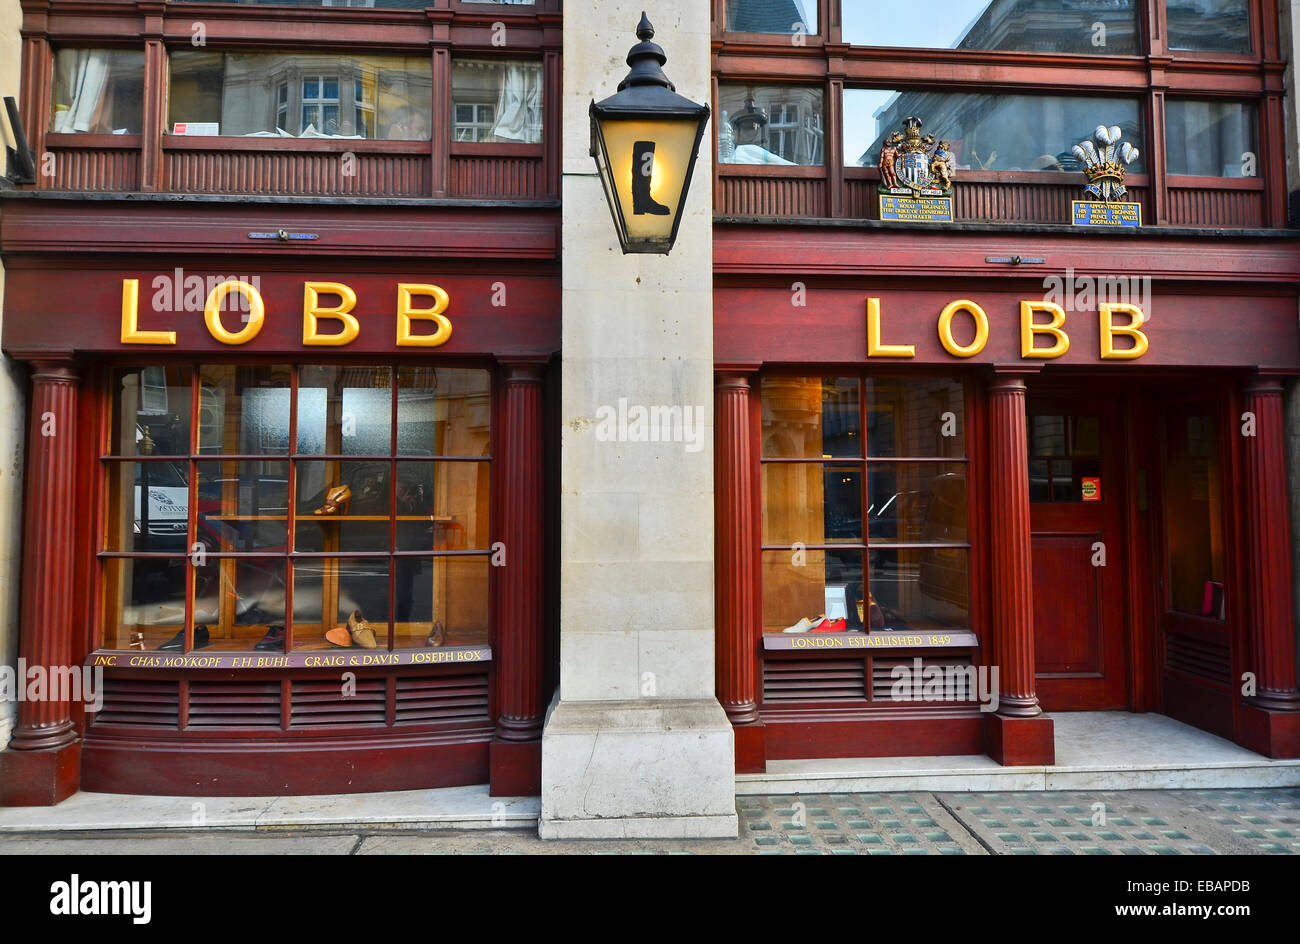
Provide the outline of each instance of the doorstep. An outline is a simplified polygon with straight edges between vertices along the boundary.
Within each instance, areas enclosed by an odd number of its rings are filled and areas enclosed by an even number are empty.
[[[373,828],[412,829],[535,829],[541,809],[538,797],[493,797],[487,785],[424,790],[321,796],[207,798],[129,795],[79,792],[53,807],[0,807],[0,832],[210,829],[260,830],[269,829],[322,829],[363,825]]]
[[[1229,741],[1162,715],[1115,712],[1061,712],[1048,714],[1054,724],[1056,765],[1004,767],[985,755],[767,761],[766,773],[737,775],[737,795],[752,795],[929,791],[944,792],[991,791],[1108,790],[1285,787],[1300,786],[1300,760],[1272,760]]]

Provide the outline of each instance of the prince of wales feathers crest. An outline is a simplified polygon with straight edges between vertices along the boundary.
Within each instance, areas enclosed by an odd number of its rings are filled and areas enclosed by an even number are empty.
[[[1121,130],[1119,126],[1097,126],[1091,139],[1083,141],[1073,147],[1072,152],[1084,167],[1083,172],[1089,182],[1084,192],[1094,199],[1109,203],[1122,201],[1127,193],[1124,183],[1127,167],[1139,158],[1140,151],[1127,142],[1121,142]]]

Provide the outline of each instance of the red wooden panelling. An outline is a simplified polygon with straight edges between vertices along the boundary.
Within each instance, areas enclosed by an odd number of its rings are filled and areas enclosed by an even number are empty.
[[[429,156],[416,154],[385,154],[267,151],[206,151],[185,149],[165,152],[163,186],[168,192],[380,196],[426,196]]]
[[[1237,189],[1225,190],[1187,189],[1172,187],[1168,190],[1170,225],[1229,227],[1262,227],[1264,223],[1264,191],[1241,190]]]
[[[38,180],[48,181],[48,186],[41,184],[45,189],[87,191],[133,191],[139,189],[140,167],[140,154],[138,150],[127,150],[96,148],[80,149],[52,149],[54,174],[52,178],[42,178],[43,164],[38,162]]]
[[[826,181],[822,179],[744,176],[720,176],[716,199],[718,215],[743,217],[758,216],[789,218],[811,218],[827,216]]]
[[[475,156],[453,155],[450,162],[449,197],[487,197],[503,199],[535,199],[544,193],[543,162],[540,158],[522,157]]]

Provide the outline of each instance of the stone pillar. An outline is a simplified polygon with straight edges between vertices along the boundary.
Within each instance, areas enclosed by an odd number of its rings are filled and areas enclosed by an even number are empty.
[[[33,363],[25,479],[28,485],[24,510],[19,665],[44,668],[47,676],[70,664],[72,631],[73,536],[75,531],[76,471],[76,400],[78,377],[70,362],[39,360]],[[79,742],[68,699],[47,697],[52,694],[68,694],[64,688],[50,683],[46,699],[19,702],[18,723],[7,751],[0,755],[0,805],[53,805],[76,791],[79,779]],[[17,684],[26,684],[22,673]]]
[[[716,434],[717,690],[721,704],[734,728],[738,772],[761,772],[765,770],[763,727],[759,722],[755,663],[756,587],[755,558],[756,550],[753,505],[754,468],[750,430],[751,372],[720,370],[716,376],[715,398]]]
[[[1251,669],[1255,674],[1256,695],[1248,698],[1243,714],[1244,744],[1271,757],[1300,757],[1300,693],[1297,689],[1294,613],[1291,596],[1292,558],[1287,512],[1289,507],[1284,435],[1283,382],[1279,377],[1257,376],[1244,389],[1245,423],[1254,422],[1253,435],[1241,435],[1243,455],[1243,510],[1245,515],[1247,591],[1243,609],[1250,641]]]
[[[539,793],[541,782],[541,735],[545,703],[543,699],[543,500],[543,361],[502,360],[504,398],[499,451],[501,493],[498,539],[504,544],[505,560],[497,575],[496,689],[498,710],[497,725],[491,749],[491,795],[517,796]]]
[[[736,836],[733,730],[715,696],[712,245],[711,148],[702,144],[675,246],[670,255],[622,255],[590,150],[589,102],[612,95],[627,71],[623,56],[634,44],[643,5],[625,0],[569,0],[564,4],[563,266],[561,469],[560,688],[548,712],[543,738],[541,836],[563,838]],[[680,94],[700,103],[710,100],[710,4],[694,0],[664,0],[648,11],[667,57],[666,72]],[[628,422],[651,408],[677,412],[679,432],[669,441],[644,441]]]
[[[991,554],[992,656],[999,669],[999,710],[986,718],[986,746],[991,757],[1005,765],[1037,765],[1054,763],[1053,725],[1043,714],[1036,698],[1032,588],[1032,566],[1027,465],[1027,428],[1024,378],[1012,374],[997,374],[988,386],[989,540]]]

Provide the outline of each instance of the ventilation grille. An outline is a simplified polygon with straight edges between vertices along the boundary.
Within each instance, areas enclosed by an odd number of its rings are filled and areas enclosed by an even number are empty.
[[[473,675],[466,674],[419,678],[401,677],[397,679],[397,697],[396,724],[445,722],[485,722],[489,720],[488,708],[489,696],[488,678],[485,674]]]
[[[1167,668],[1198,678],[1224,685],[1231,684],[1231,667],[1230,652],[1227,643],[1217,643],[1172,633],[1166,637],[1166,664]]]
[[[292,682],[291,728],[320,727],[386,723],[386,687],[384,678],[358,678],[347,683],[346,694],[343,681],[335,678],[327,680],[305,680]]]
[[[189,683],[189,704],[188,727],[223,727],[260,728],[280,726],[281,685],[276,681],[208,681],[194,680]]]
[[[978,670],[973,678],[969,672],[960,673],[946,670],[972,666],[969,657],[929,658],[919,660],[921,675],[917,676],[917,658],[873,658],[872,663],[872,700],[878,702],[893,702],[894,685],[906,681],[911,685],[902,701],[932,701],[947,700],[976,701],[978,696]],[[930,697],[926,698],[926,670],[937,667],[944,672],[943,697],[940,697],[937,679],[930,672]],[[898,666],[907,670],[907,674],[895,676],[894,671]],[[958,695],[966,696],[958,700],[953,698]]]
[[[177,729],[179,721],[179,683],[174,680],[125,679],[105,677],[103,681],[103,704],[95,719],[95,724],[128,725]]]
[[[768,658],[764,661],[763,698],[765,704],[808,701],[845,702],[864,702],[866,698],[864,659],[786,660]]]

